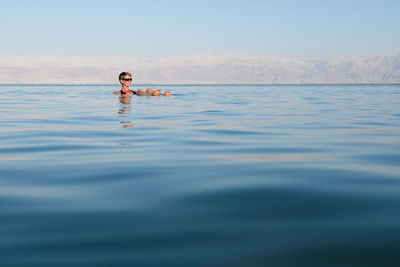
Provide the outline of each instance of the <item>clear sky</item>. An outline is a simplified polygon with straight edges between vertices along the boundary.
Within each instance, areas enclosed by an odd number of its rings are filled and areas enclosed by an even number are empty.
[[[400,0],[394,0],[238,0],[138,0],[134,1],[112,0],[105,1],[75,0],[50,0],[46,1],[34,0],[2,0],[0,7],[0,54],[55,53],[80,54],[128,55],[175,55],[217,50],[244,53],[257,53],[275,55],[376,55],[400,53]]]

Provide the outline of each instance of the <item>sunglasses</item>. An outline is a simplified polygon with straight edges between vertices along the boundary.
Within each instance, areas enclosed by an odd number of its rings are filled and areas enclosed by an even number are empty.
[[[132,81],[132,78],[125,78],[121,80],[128,81]]]

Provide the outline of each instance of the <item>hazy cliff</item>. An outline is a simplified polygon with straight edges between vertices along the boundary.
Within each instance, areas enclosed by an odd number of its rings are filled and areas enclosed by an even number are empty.
[[[0,83],[93,83],[98,84],[107,83],[118,83],[117,76],[122,71],[132,71],[136,83],[175,83],[179,84],[190,83],[400,83],[400,54],[394,55],[359,57],[297,57],[239,54],[224,52],[211,52],[188,55],[157,57],[120,56],[56,55],[6,55],[0,56]]]

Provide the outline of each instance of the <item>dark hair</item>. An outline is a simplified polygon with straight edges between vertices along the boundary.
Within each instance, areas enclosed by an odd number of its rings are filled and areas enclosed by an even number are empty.
[[[119,80],[120,82],[122,78],[126,76],[128,76],[132,77],[132,75],[128,72],[122,72],[119,76]]]

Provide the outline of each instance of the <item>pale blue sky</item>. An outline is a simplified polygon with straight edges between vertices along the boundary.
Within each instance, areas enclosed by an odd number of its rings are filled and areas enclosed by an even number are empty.
[[[245,53],[256,53],[278,55],[376,55],[400,53],[400,0],[307,0],[301,1],[287,0],[265,1],[249,0],[206,0],[122,1],[114,0],[106,1],[64,0],[34,1],[2,0],[0,12],[0,29],[1,35],[0,54],[47,53],[133,55],[163,55],[184,54],[218,50]]]

